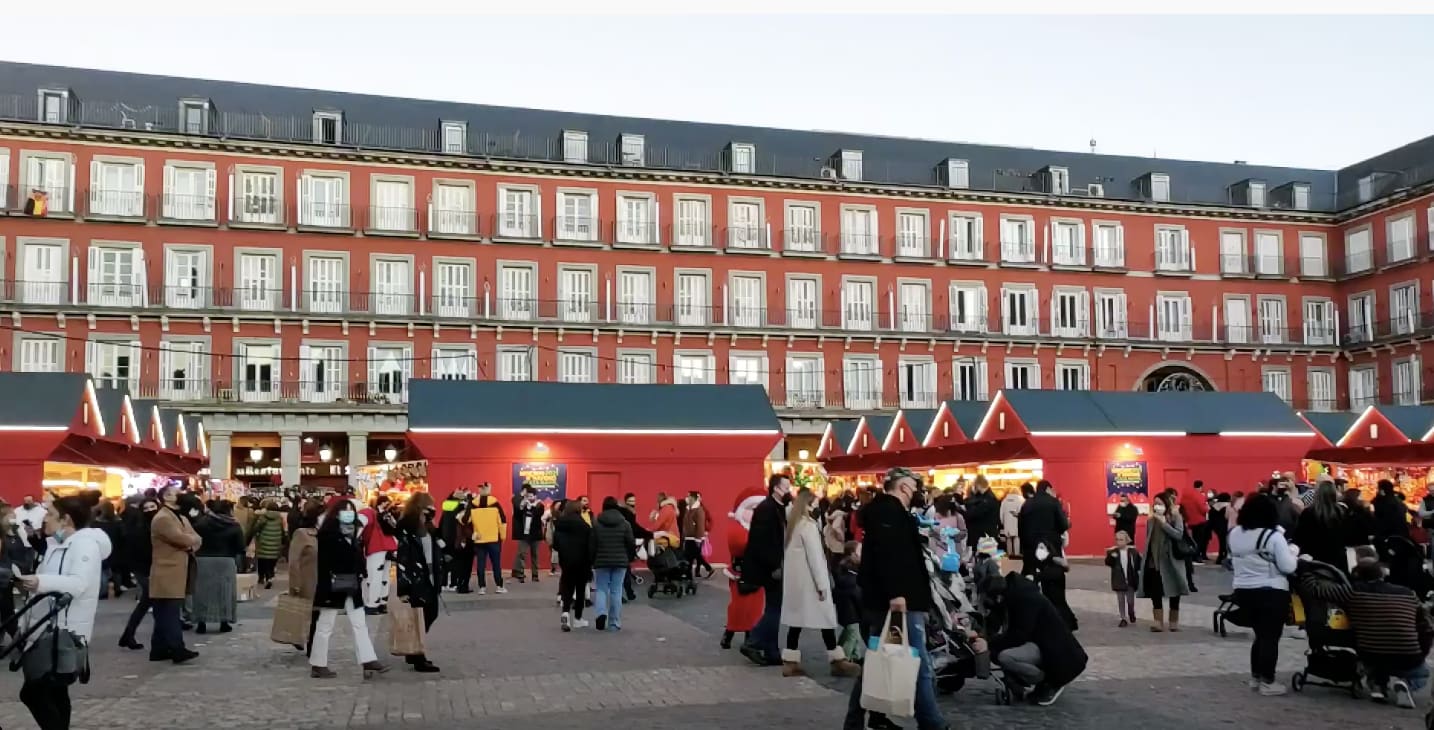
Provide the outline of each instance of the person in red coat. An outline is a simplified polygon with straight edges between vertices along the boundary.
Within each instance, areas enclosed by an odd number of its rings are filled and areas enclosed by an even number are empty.
[[[389,555],[397,550],[397,517],[387,495],[380,495],[373,507],[365,507],[359,511],[359,519],[363,526],[360,535],[366,559],[367,571],[363,587],[365,610],[369,615],[386,614],[386,601],[389,591]]]
[[[730,649],[736,632],[746,634],[757,624],[763,614],[765,603],[763,590],[759,588],[745,595],[741,590],[741,557],[746,551],[752,511],[766,497],[762,489],[750,489],[738,494],[726,528],[731,565],[723,570],[729,582],[729,599],[725,628],[721,643],[722,649]]]

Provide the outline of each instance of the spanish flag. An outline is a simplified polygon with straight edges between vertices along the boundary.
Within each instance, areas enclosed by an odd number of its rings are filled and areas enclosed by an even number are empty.
[[[48,206],[48,195],[45,191],[39,190],[33,190],[25,205],[24,210],[25,215],[36,217],[46,217]]]

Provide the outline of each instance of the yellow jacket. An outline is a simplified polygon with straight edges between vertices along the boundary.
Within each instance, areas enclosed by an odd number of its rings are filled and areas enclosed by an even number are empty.
[[[478,497],[471,509],[470,516],[473,532],[473,543],[478,544],[501,542],[507,537],[507,519],[500,502],[491,496]]]

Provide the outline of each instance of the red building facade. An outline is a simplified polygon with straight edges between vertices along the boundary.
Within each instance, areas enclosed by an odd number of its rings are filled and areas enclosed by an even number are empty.
[[[530,148],[477,130],[487,106],[456,122],[433,110],[429,129],[396,130],[361,124],[359,103],[411,110],[428,103],[11,64],[0,104],[0,246],[10,338],[0,339],[0,367],[74,371],[200,412],[238,414],[226,429],[210,429],[224,451],[246,430],[279,429],[288,482],[310,414],[324,412],[332,432],[360,435],[343,420],[356,413],[401,414],[408,379],[422,377],[630,382],[761,383],[792,434],[815,434],[833,414],[936,405],[940,400],[985,398],[1001,388],[1270,390],[1306,409],[1339,410],[1371,400],[1424,399],[1419,352],[1434,285],[1427,267],[1433,199],[1422,188],[1368,175],[1340,190],[1350,173],[1017,151],[1029,162],[1017,177],[990,159],[1003,149],[930,144],[927,184],[911,184],[880,155],[882,140],[811,134],[832,156],[803,177],[760,140],[798,133],[713,127],[728,136],[709,145],[710,165],[680,161],[636,120],[556,116],[564,131]],[[309,108],[306,117],[221,112],[235,89]],[[89,101],[101,89],[149,104]],[[624,129],[610,140],[576,124]],[[232,466],[213,453],[216,472]]]

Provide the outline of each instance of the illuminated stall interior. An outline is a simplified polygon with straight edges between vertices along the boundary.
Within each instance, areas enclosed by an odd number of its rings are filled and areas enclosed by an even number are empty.
[[[1430,465],[1434,463],[1434,406],[1371,406],[1359,413],[1301,413],[1302,418],[1316,431],[1317,442],[1304,463],[1303,477],[1311,482],[1322,472],[1348,480],[1350,487],[1359,489],[1366,502],[1373,499],[1379,480],[1391,480],[1411,507],[1416,506],[1429,491]]]

